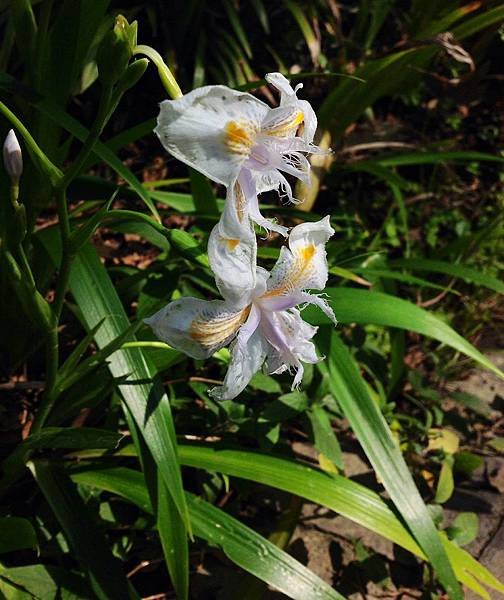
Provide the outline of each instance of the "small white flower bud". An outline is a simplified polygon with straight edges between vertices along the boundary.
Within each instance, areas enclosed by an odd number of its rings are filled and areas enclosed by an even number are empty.
[[[22,150],[13,129],[11,129],[6,137],[3,148],[3,156],[5,168],[11,180],[18,181],[21,176],[23,169]]]

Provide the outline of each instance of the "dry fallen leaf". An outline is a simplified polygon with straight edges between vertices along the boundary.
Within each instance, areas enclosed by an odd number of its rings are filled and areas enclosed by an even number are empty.
[[[433,428],[428,431],[429,439],[427,451],[433,451],[442,450],[448,454],[453,454],[459,449],[459,438],[455,433],[448,429],[442,428]]]
[[[501,493],[504,493],[504,459],[496,457],[491,457],[487,462],[487,471],[488,479],[491,485],[495,488]]]

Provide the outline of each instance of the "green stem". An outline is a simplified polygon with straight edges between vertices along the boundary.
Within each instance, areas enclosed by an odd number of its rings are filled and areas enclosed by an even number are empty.
[[[157,348],[167,350],[173,348],[167,344],[163,342],[153,341],[136,341],[134,342],[126,342],[122,344],[121,349],[138,348]]]
[[[15,292],[26,314],[32,321],[34,325],[43,329],[47,336],[52,326],[52,321],[50,308],[48,304],[38,291],[32,278],[25,276],[11,252],[6,250],[2,255],[4,259],[4,263]]]
[[[42,398],[41,405],[34,420],[31,431],[35,433],[40,430],[52,408],[55,398],[52,392],[55,386],[58,363],[58,336],[57,323],[54,319],[50,307],[38,291],[22,245],[20,244],[17,250],[24,264],[21,270],[13,256],[9,251],[4,253],[5,263],[15,290],[20,301],[26,313],[36,326],[42,325],[46,340],[46,389]]]
[[[54,393],[55,389],[59,360],[59,354],[58,331],[56,323],[48,335],[46,346],[46,387],[38,410],[35,416],[30,432],[32,434],[36,434],[41,430],[55,403],[58,396]]]
[[[16,250],[19,265],[25,277],[26,277],[29,285],[33,290],[36,290],[36,283],[28,260],[23,246],[21,242]]]
[[[14,207],[16,207],[18,203],[19,193],[19,179],[15,180],[13,179],[11,183],[10,190],[10,196],[11,202]]]
[[[92,127],[78,155],[73,163],[64,174],[55,189],[58,215],[59,219],[62,245],[62,260],[56,290],[53,311],[56,323],[58,323],[67,289],[73,257],[70,242],[70,227],[66,191],[71,182],[79,175],[94,147],[109,117],[109,107],[112,96],[112,86],[106,86],[103,90],[97,115]]]
[[[98,113],[91,129],[78,155],[73,163],[64,174],[62,179],[56,187],[66,190],[68,186],[80,173],[92,151],[107,121],[110,116],[109,112],[109,108],[112,97],[112,86],[105,86],[102,93],[98,109]]]
[[[46,348],[46,389],[32,427],[33,434],[41,430],[51,411],[57,398],[56,387],[57,375],[59,364],[59,351],[58,326],[69,281],[74,254],[71,247],[70,238],[71,233],[67,201],[67,189],[70,184],[80,173],[84,165],[100,135],[108,119],[112,90],[111,86],[106,86],[103,90],[97,115],[94,123],[78,155],[73,163],[54,186],[60,230],[62,247],[62,257],[52,310],[52,326]]]
[[[159,76],[164,87],[172,99],[182,98],[183,94],[175,78],[159,53],[149,46],[143,45],[138,45],[134,50],[133,55],[141,54],[144,55],[152,61],[156,66],[158,70]]]
[[[70,250],[69,237],[70,239],[70,228],[66,193],[66,189],[62,188],[56,188],[56,194],[57,210],[59,219],[62,247],[62,256],[58,279],[56,287],[55,297],[53,305],[53,312],[56,328],[59,321],[68,284],[73,256]]]
[[[18,298],[26,313],[36,326],[43,326],[46,342],[46,388],[30,432],[34,433],[40,431],[53,406],[56,397],[53,393],[55,385],[58,366],[58,336],[57,323],[54,319],[50,308],[46,301],[37,290],[33,276],[21,244],[17,250],[24,264],[21,270],[12,254],[8,251],[4,253],[5,263]]]

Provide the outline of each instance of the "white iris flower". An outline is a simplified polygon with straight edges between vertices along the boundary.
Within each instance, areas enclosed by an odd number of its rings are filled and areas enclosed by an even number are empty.
[[[318,121],[308,101],[298,100],[296,94],[301,84],[294,91],[286,78],[279,73],[266,74],[266,80],[281,92],[280,107],[272,108],[252,95],[218,85],[198,88],[178,99],[162,101],[155,131],[166,150],[180,160],[227,188],[227,208],[218,226],[223,238],[247,238],[251,220],[263,227],[287,235],[287,228],[274,223],[260,215],[257,194],[276,189],[290,201],[294,201],[292,190],[283,173],[289,174],[308,184],[310,180],[310,166],[305,153],[324,152],[312,143]]]
[[[303,374],[303,363],[315,363],[320,360],[311,339],[318,329],[302,320],[298,305],[311,303],[317,305],[336,323],[333,311],[322,297],[307,293],[307,289],[324,289],[328,276],[325,244],[334,232],[329,222],[329,216],[316,223],[304,223],[293,228],[289,236],[289,245],[282,247],[279,259],[270,273],[255,264],[255,242],[238,241],[242,248],[242,257],[247,256],[256,271],[255,281],[249,280],[250,286],[242,283],[238,286],[239,294],[231,284],[222,281],[242,281],[244,260],[236,260],[232,253],[216,255],[209,250],[210,264],[224,299],[210,301],[194,298],[182,298],[170,303],[146,321],[151,326],[158,337],[172,346],[197,359],[207,358],[219,349],[231,343],[231,360],[223,385],[209,392],[218,399],[232,399],[242,391],[265,362],[268,373],[281,373],[287,370],[295,372],[293,389],[300,384]]]

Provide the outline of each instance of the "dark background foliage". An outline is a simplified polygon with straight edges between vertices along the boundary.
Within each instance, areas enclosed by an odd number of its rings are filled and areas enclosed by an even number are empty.
[[[141,597],[184,597],[190,571],[192,598],[262,598],[268,582],[292,597],[304,576],[296,565],[291,589],[271,553],[242,523],[287,549],[296,523],[311,519],[300,496],[329,508],[407,547],[409,539],[425,544],[404,513],[409,502],[421,507],[415,517],[428,519],[412,490],[414,480],[435,522],[455,544],[466,545],[476,537],[478,519],[472,506],[461,512],[462,521],[451,522],[443,508],[461,485],[492,492],[502,486],[487,465],[502,469],[502,404],[460,384],[476,360],[491,369],[503,337],[500,271],[502,267],[502,5],[497,2],[377,1],[162,1],[0,1],[0,99],[21,119],[46,155],[61,169],[72,168],[98,112],[104,88],[97,79],[96,52],[118,13],[138,23],[138,43],[157,49],[185,92],[207,83],[250,90],[272,105],[278,101],[261,77],[277,69],[305,85],[299,96],[310,100],[319,115],[319,141],[334,151],[329,161],[314,166],[313,188],[295,190],[303,205],[284,207],[273,194],[263,196],[264,210],[289,226],[328,214],[337,232],[327,249],[331,277],[327,290],[340,324],[336,332],[310,310],[306,317],[319,326],[318,347],[328,360],[306,370],[301,391],[290,391],[290,376],[256,375],[247,390],[235,400],[216,403],[207,394],[208,386],[222,379],[229,357],[225,349],[204,364],[157,345],[150,331],[140,322],[174,296],[218,297],[205,257],[206,243],[225,192],[193,174],[163,151],[152,131],[159,104],[166,96],[154,64],[123,96],[94,149],[67,189],[71,231],[85,230],[112,195],[111,212],[73,264],[59,324],[59,371],[53,401],[41,432],[35,430],[49,379],[43,326],[24,305],[4,263],[12,222],[8,176],[0,174],[2,258],[0,307],[2,504],[0,518],[8,539],[1,547],[0,598],[125,598],[132,583]],[[450,578],[438,550],[429,555],[435,570],[410,558],[392,560],[359,539],[361,530],[341,538],[326,577],[341,594],[395,593],[403,588],[414,597],[436,595]],[[24,139],[25,168],[19,196],[27,211],[28,231],[23,243],[40,295],[53,307],[62,265],[56,194]],[[347,488],[357,481],[391,499],[409,530],[402,539],[393,516],[363,511],[366,490]],[[191,522],[197,539],[186,552],[181,475],[172,446],[177,440]],[[259,258],[267,268],[275,261],[281,241],[273,236],[260,244]],[[266,463],[269,458],[304,460],[323,471],[300,475],[290,463]],[[305,564],[309,539],[298,535],[290,550]],[[130,321],[145,348],[115,351],[133,338]],[[360,478],[347,463],[350,455],[363,461],[366,476]],[[393,435],[403,454],[384,450]],[[2,135],[13,125],[1,118]],[[216,458],[210,448],[227,448]]]

